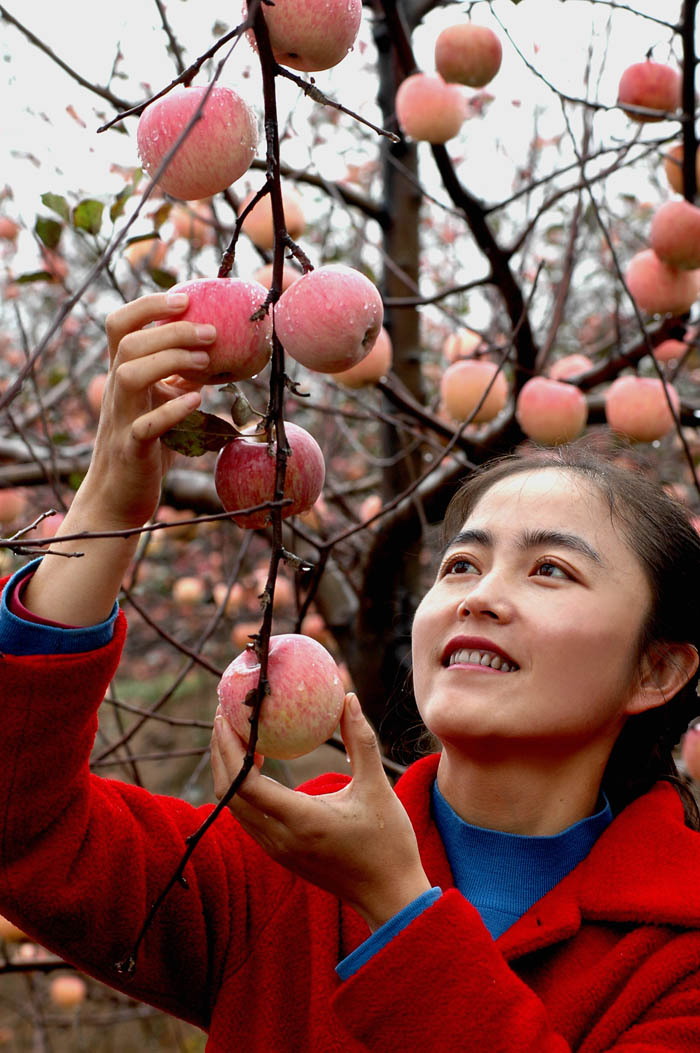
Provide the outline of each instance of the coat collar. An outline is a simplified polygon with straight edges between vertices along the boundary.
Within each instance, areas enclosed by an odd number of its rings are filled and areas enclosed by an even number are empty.
[[[573,936],[585,921],[668,925],[700,929],[700,889],[694,877],[700,872],[700,834],[685,827],[682,804],[674,787],[663,781],[626,807],[600,836],[587,857],[496,941],[508,960]],[[427,875],[432,883],[445,889],[455,886],[440,836],[430,814],[431,789],[440,755],[434,754],[413,764],[397,783],[396,790],[413,821]]]

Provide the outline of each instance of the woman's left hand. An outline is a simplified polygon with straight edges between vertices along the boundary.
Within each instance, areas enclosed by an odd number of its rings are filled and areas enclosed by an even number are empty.
[[[431,886],[422,867],[415,834],[408,816],[384,773],[375,735],[362,713],[356,695],[348,694],[341,719],[341,732],[352,767],[352,781],[336,793],[314,796],[288,789],[253,767],[229,806],[241,825],[271,857],[305,879],[339,897],[356,909],[373,931]],[[215,719],[211,756],[215,795],[222,798],[243,764],[245,745],[219,710]]]

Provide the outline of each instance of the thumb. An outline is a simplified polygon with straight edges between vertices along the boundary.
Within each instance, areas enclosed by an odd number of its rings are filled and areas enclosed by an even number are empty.
[[[383,781],[386,779],[375,733],[363,713],[356,694],[350,692],[345,697],[345,703],[341,721],[341,732],[351,765],[353,778],[364,780],[371,780],[379,778]]]

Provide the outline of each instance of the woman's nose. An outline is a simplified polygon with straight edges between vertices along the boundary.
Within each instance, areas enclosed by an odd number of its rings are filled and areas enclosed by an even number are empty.
[[[512,604],[509,598],[505,582],[502,577],[491,572],[480,579],[460,600],[457,613],[459,618],[476,617],[482,617],[498,621],[506,621],[511,617]]]

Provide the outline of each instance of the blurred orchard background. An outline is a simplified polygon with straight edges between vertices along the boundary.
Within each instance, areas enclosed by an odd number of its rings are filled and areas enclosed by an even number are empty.
[[[224,517],[213,483],[215,452],[177,460],[123,586],[122,604],[131,625],[125,657],[102,708],[93,771],[201,803],[212,799],[207,750],[220,673],[266,621],[266,631],[308,633],[332,652],[379,734],[392,777],[424,747],[410,684],[410,631],[413,612],[431,576],[445,504],[472,467],[529,441],[556,442],[584,433],[633,470],[648,472],[699,515],[700,367],[697,324],[700,263],[695,215],[677,208],[695,198],[695,0],[626,4],[609,0],[484,0],[436,5],[433,0],[379,0],[365,4],[355,46],[332,70],[295,74],[342,107],[312,101],[298,82],[276,75],[281,181],[288,230],[314,266],[341,262],[362,271],[381,291],[392,354],[366,383],[354,387],[288,359],[283,418],[309,430],[323,449],[327,479],[316,505],[276,531],[297,561],[280,561],[272,527],[246,531]],[[135,113],[97,133],[120,112],[143,105],[205,55],[191,83],[205,85],[216,75],[252,105],[263,128],[261,63],[246,41],[230,35],[243,17],[234,2],[179,0],[99,5],[70,0],[58,5],[0,5],[3,163],[0,195],[0,567],[5,575],[46,549],[88,467],[107,362],[103,320],[118,304],[191,278],[215,277],[246,195],[265,184],[265,139],[246,175],[211,199],[182,202],[165,195],[138,166]],[[201,1033],[84,979],[9,927],[0,932],[0,1049],[17,1050],[203,1050]],[[445,27],[470,23],[491,29],[503,47],[500,70],[487,84],[457,88],[459,120],[446,143],[429,143],[411,123],[422,103],[397,119],[396,93],[403,79],[419,71],[435,76],[435,42]],[[617,105],[621,76],[637,62],[643,91],[650,62],[673,70],[671,102],[637,100],[634,113]],[[348,770],[340,739],[299,760],[266,762],[268,772],[292,786],[322,769]],[[272,246],[244,229],[237,243],[232,275],[250,279],[273,260]],[[255,409],[268,410],[268,370],[238,385]],[[202,409],[230,419],[231,392],[208,386]],[[274,599],[266,615],[260,600],[273,565]],[[428,136],[448,104],[426,105]],[[297,277],[300,269],[278,240],[277,250]],[[395,141],[354,118],[345,109],[394,134]],[[670,271],[651,247],[676,260]]]

